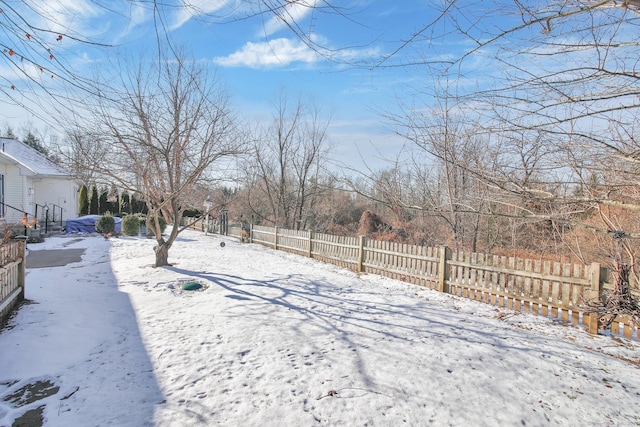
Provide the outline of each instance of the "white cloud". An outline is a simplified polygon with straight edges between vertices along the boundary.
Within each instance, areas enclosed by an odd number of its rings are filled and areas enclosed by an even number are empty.
[[[202,0],[192,3],[187,0],[184,0],[181,7],[179,9],[172,17],[170,26],[170,30],[176,30],[193,18],[194,18],[215,12],[221,9],[230,2],[227,0]]]
[[[248,42],[238,51],[226,57],[218,57],[214,59],[217,64],[230,67],[237,66],[246,66],[254,68],[277,66],[284,66],[295,62],[312,63],[318,61],[318,55],[300,40],[294,40],[283,38],[279,38],[266,42],[256,43]]]
[[[340,63],[351,63],[380,56],[381,52],[379,48],[333,50],[329,48],[329,41],[312,34],[309,40],[317,46],[318,50],[311,49],[303,40],[295,39],[279,38],[257,43],[247,42],[240,50],[225,57],[214,57],[214,62],[220,65],[229,67],[244,66],[255,68],[263,67],[284,66],[297,62],[302,63],[315,63],[323,59]]]
[[[266,22],[263,29],[265,36],[269,36],[286,27],[286,22],[293,24],[297,24],[313,11],[314,7],[316,7],[318,0],[302,0],[290,3],[279,12],[277,16],[273,16],[270,20]]]
[[[135,2],[130,5],[129,20],[129,26],[134,27],[145,23],[148,18],[148,14],[147,9],[140,3]]]
[[[112,43],[116,44],[120,43],[127,38],[127,36],[143,26],[149,19],[151,14],[148,8],[143,4],[139,2],[133,2],[129,4],[128,14],[123,13],[124,18],[125,16],[124,25],[114,25],[112,30],[110,25],[106,26],[104,31],[114,34]]]
[[[77,33],[86,34],[89,27],[89,20],[102,14],[105,11],[88,0],[59,0],[55,1],[26,1],[27,7],[35,11],[41,20],[41,25],[53,32],[62,33]]]

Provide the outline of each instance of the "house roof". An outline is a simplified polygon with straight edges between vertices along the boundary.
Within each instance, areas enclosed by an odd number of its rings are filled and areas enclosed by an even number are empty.
[[[57,165],[38,151],[16,139],[6,138],[0,138],[0,156],[4,157],[9,160],[16,163],[30,172],[35,176],[51,177],[72,178],[71,174],[63,168]]]

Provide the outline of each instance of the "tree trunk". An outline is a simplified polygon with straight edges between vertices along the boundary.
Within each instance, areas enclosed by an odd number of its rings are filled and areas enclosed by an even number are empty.
[[[155,267],[160,267],[170,265],[168,262],[168,257],[170,245],[166,243],[161,243],[154,247],[156,259]]]

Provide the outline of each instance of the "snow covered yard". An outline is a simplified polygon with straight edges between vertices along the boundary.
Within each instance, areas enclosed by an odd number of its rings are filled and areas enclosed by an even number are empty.
[[[216,236],[186,231],[169,253],[174,267],[154,269],[153,240],[134,238],[52,238],[29,249],[87,248],[80,262],[65,266],[27,270],[27,297],[34,303],[23,306],[0,336],[0,426],[9,425],[28,409],[42,408],[46,426],[196,426],[209,425],[278,426],[515,425],[640,425],[640,344],[588,334],[583,330],[439,293],[377,276],[362,276],[312,260]],[[39,380],[59,386],[53,395],[19,406],[15,401],[16,391]],[[201,291],[181,291],[180,282],[197,281],[205,286]]]

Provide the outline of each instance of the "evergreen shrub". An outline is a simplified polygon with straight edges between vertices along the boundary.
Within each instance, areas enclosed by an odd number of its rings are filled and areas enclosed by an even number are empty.
[[[113,216],[109,214],[105,214],[99,218],[96,222],[95,227],[97,232],[101,234],[111,234],[115,232],[115,220]]]
[[[140,228],[140,218],[136,215],[125,215],[121,223],[122,227],[122,232],[127,236],[137,236],[139,232]]]

